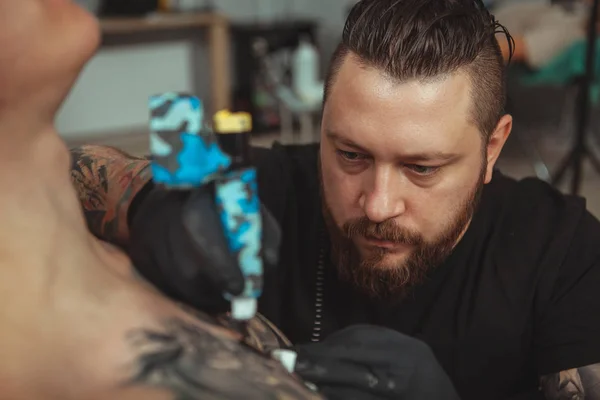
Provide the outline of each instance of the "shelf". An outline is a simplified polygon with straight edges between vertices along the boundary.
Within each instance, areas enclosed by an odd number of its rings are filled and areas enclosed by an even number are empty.
[[[118,17],[104,18],[100,19],[101,32],[105,35],[117,35],[159,31],[166,30],[173,30],[208,27],[212,25],[229,25],[228,19],[222,15],[217,13],[208,13],[193,13],[153,14],[149,16],[141,17]]]

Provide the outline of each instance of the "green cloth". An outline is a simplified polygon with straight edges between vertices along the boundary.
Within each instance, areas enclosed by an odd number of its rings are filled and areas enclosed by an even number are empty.
[[[585,70],[587,42],[584,39],[575,43],[542,68],[537,70],[527,70],[511,67],[512,72],[520,75],[519,82],[524,85],[531,86],[551,85],[564,86],[570,84],[578,76],[585,75]],[[600,98],[600,83],[597,78],[600,73],[600,41],[596,41],[595,64],[595,80],[590,89],[590,98],[593,104],[596,104]]]

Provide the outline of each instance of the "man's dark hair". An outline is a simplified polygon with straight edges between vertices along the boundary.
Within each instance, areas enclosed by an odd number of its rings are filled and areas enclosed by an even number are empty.
[[[335,52],[326,79],[324,100],[326,101],[335,77],[347,55],[352,52],[365,66],[379,69],[399,82],[413,79],[426,80],[455,72],[461,69],[469,74],[472,84],[473,108],[473,121],[485,137],[489,138],[504,110],[506,97],[505,78],[505,64],[495,34],[502,31],[506,34],[512,53],[512,39],[506,30],[497,22],[480,0],[360,0],[351,10],[345,24],[342,40]]]

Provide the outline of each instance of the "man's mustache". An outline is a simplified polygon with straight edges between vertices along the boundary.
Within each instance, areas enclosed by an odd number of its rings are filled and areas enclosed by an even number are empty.
[[[423,237],[418,233],[399,226],[392,220],[388,220],[381,223],[374,223],[366,217],[360,217],[347,221],[343,226],[343,230],[344,234],[349,240],[360,236],[371,239],[387,241],[415,246],[423,244]]]

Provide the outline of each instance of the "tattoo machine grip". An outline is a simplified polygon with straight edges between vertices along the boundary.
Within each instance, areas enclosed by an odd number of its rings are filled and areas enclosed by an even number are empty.
[[[246,113],[231,113],[224,110],[217,113],[214,117],[214,128],[222,148],[225,148],[232,161],[229,171],[217,178],[215,187],[217,200],[230,249],[236,256],[245,279],[244,291],[241,295],[231,299],[233,318],[240,320],[250,320],[257,312],[257,299],[262,294],[263,284],[263,261],[261,256],[262,244],[262,221],[258,194],[257,175],[256,169],[250,165],[249,154],[249,140],[251,128],[251,116]]]
[[[232,157],[223,152],[214,133],[203,126],[204,115],[201,101],[196,97],[186,94],[168,92],[153,96],[149,99],[150,117],[150,147],[152,158],[151,166],[154,182],[169,189],[180,190],[195,188],[211,183],[215,184],[215,201],[219,207],[221,220],[230,250],[235,254],[245,280],[244,291],[241,296],[234,297],[226,293],[223,295],[232,303],[232,317],[237,320],[249,320],[256,312],[256,302],[262,291],[262,261],[260,257],[262,230],[262,222],[260,214],[260,203],[256,186],[256,171],[251,167],[235,168],[242,166],[237,162],[233,165]],[[232,118],[215,118],[215,122],[226,131],[231,130]]]

